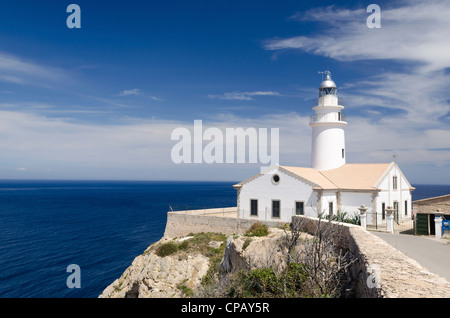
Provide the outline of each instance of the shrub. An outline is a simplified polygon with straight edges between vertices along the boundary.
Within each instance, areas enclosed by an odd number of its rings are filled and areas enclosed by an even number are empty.
[[[186,240],[182,242],[178,245],[178,250],[184,250],[182,251],[188,250],[190,246],[189,241],[190,240]]]
[[[236,297],[240,298],[247,297],[290,297],[309,296],[307,292],[303,289],[308,276],[303,265],[296,263],[291,263],[284,271],[277,273],[271,268],[266,267],[254,269],[250,271],[241,270],[232,281],[227,294],[228,297]]]
[[[249,230],[245,233],[245,235],[250,236],[267,236],[269,233],[268,226],[264,224],[258,222],[253,224],[252,225]]]
[[[188,298],[193,296],[194,294],[193,290],[185,285],[185,284],[188,280],[189,279],[184,279],[183,282],[177,285],[177,288],[183,293],[184,297],[186,297]]]
[[[226,296],[233,298],[274,297],[277,294],[280,287],[278,278],[273,270],[269,268],[259,268],[250,271],[244,270],[237,272],[235,276],[231,278],[231,282]]]
[[[338,210],[337,215],[328,216],[326,217],[328,220],[340,222],[344,223],[348,223],[353,224],[360,225],[360,223],[359,216],[356,214],[352,216],[349,215],[346,211],[342,211]]]
[[[244,242],[242,248],[244,250],[249,246],[252,240],[249,238],[247,238]]]
[[[158,256],[163,257],[170,255],[177,252],[178,248],[176,244],[173,242],[169,242],[161,245],[157,248],[156,252],[155,252]]]

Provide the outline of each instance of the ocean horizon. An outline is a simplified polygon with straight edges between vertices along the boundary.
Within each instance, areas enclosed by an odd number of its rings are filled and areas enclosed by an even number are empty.
[[[96,298],[103,290],[123,273],[136,256],[140,255],[147,247],[161,238],[164,232],[168,211],[236,206],[236,190],[231,186],[237,182],[225,181],[131,181],[109,180],[0,180],[0,298]],[[416,184],[413,193],[413,200],[442,195],[450,193],[450,185],[424,185]],[[67,288],[66,281],[71,273],[66,271],[70,264],[77,264],[81,271],[81,288]]]

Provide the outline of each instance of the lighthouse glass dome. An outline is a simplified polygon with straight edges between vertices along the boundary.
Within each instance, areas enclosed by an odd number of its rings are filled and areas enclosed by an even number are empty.
[[[319,97],[321,97],[327,95],[337,95],[337,88],[335,83],[331,78],[330,74],[327,70],[326,74],[327,74],[325,79],[321,84],[319,88]]]
[[[328,88],[320,88],[319,91],[319,97],[321,97],[327,95],[337,95],[337,88],[330,87]]]

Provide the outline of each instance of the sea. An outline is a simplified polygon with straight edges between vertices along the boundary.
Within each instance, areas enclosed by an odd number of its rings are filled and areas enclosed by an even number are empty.
[[[123,273],[136,256],[140,255],[147,247],[161,238],[164,232],[168,211],[236,206],[236,191],[232,186],[235,182],[101,181],[0,180],[0,298],[97,298],[103,290]],[[450,185],[413,185],[416,189],[413,193],[413,200],[446,194],[450,194]],[[78,267],[79,288],[69,288],[68,281],[74,272],[72,268],[73,263]]]

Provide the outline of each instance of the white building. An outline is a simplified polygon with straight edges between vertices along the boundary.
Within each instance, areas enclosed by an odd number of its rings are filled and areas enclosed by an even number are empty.
[[[395,162],[380,164],[346,164],[345,140],[344,127],[348,124],[344,120],[342,103],[337,96],[337,88],[328,71],[326,78],[319,87],[319,98],[314,104],[315,115],[311,116],[312,140],[311,168],[307,167],[292,167],[276,165],[233,186],[238,192],[237,204],[239,217],[249,219],[290,221],[293,215],[317,216],[319,212],[331,215],[336,215],[340,212],[345,212],[351,216],[359,213],[358,207],[364,204],[367,208],[367,224],[382,224],[385,220],[385,208],[391,206],[395,210],[394,214],[397,219],[411,218],[411,193],[414,189],[407,180]]]

